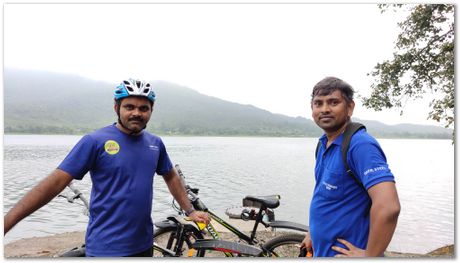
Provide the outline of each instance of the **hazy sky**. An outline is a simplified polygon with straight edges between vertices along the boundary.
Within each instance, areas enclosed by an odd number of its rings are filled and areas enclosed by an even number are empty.
[[[360,96],[369,94],[372,80],[367,75],[377,63],[391,58],[394,51],[394,43],[399,30],[396,23],[404,18],[407,14],[388,12],[381,14],[376,4],[4,4],[4,67],[37,69],[75,74],[116,84],[125,78],[133,77],[151,80],[164,80],[194,89],[201,93],[234,102],[249,104],[275,113],[312,118],[309,103],[312,87],[325,76],[337,76],[350,83]],[[359,118],[376,120],[391,124],[407,122],[425,124],[439,124],[426,120],[429,100],[409,102],[402,117],[397,109],[377,113],[363,107],[358,98],[354,116]]]

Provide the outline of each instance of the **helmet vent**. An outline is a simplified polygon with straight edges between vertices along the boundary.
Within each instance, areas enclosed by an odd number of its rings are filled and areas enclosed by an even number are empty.
[[[153,103],[155,100],[155,94],[150,83],[140,80],[131,79],[127,79],[122,81],[120,85],[116,87],[114,94],[116,100],[131,96],[143,96],[147,98]]]

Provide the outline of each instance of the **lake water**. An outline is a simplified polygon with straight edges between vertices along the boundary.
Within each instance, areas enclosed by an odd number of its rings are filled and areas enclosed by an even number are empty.
[[[314,183],[313,169],[314,165],[314,151],[317,142],[317,138],[258,138],[236,137],[163,137],[166,146],[172,162],[180,164],[190,186],[200,188],[200,197],[209,207],[226,219],[225,209],[234,206],[240,206],[242,198],[246,195],[258,195],[281,194],[281,206],[275,210],[276,219],[293,221],[308,224],[308,210]],[[386,154],[391,169],[395,175],[402,209],[398,225],[389,250],[402,252],[425,253],[442,246],[454,243],[454,148],[450,140],[432,140],[380,139],[379,141]],[[4,135],[3,201],[5,213],[29,190],[54,169],[78,140],[81,136],[41,135]],[[84,207],[74,204],[70,204],[61,198],[55,198],[50,203],[22,221],[11,230],[4,239],[4,243],[32,236],[43,236],[70,231],[84,231],[88,219],[82,212]],[[162,178],[155,176],[155,194],[153,214],[154,220],[162,220],[166,215],[174,213],[171,204],[172,199]],[[88,197],[91,183],[88,175],[75,185]]]

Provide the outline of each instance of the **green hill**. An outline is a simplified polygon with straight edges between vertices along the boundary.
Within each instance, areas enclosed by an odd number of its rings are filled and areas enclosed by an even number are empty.
[[[115,83],[101,82],[77,76],[40,71],[4,69],[4,133],[62,134],[80,134],[92,131],[116,121],[116,115],[113,109],[113,99],[112,94]],[[153,115],[148,127],[149,131],[162,135],[197,135],[220,136],[271,136],[314,137],[320,136],[322,132],[311,120],[299,117],[295,118],[269,112],[250,105],[244,105],[230,102],[201,94],[191,89],[171,83],[152,81],[158,99],[155,104]],[[381,137],[446,138],[451,138],[451,131],[440,127],[413,125],[403,125],[389,126],[378,122],[361,120],[372,134]]]

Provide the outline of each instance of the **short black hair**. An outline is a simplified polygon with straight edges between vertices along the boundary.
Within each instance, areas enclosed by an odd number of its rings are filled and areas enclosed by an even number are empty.
[[[339,90],[347,102],[348,103],[352,101],[353,101],[354,90],[351,85],[344,81],[336,77],[326,77],[315,85],[312,92],[311,97],[312,101],[315,96],[324,96],[328,95],[337,90]]]

